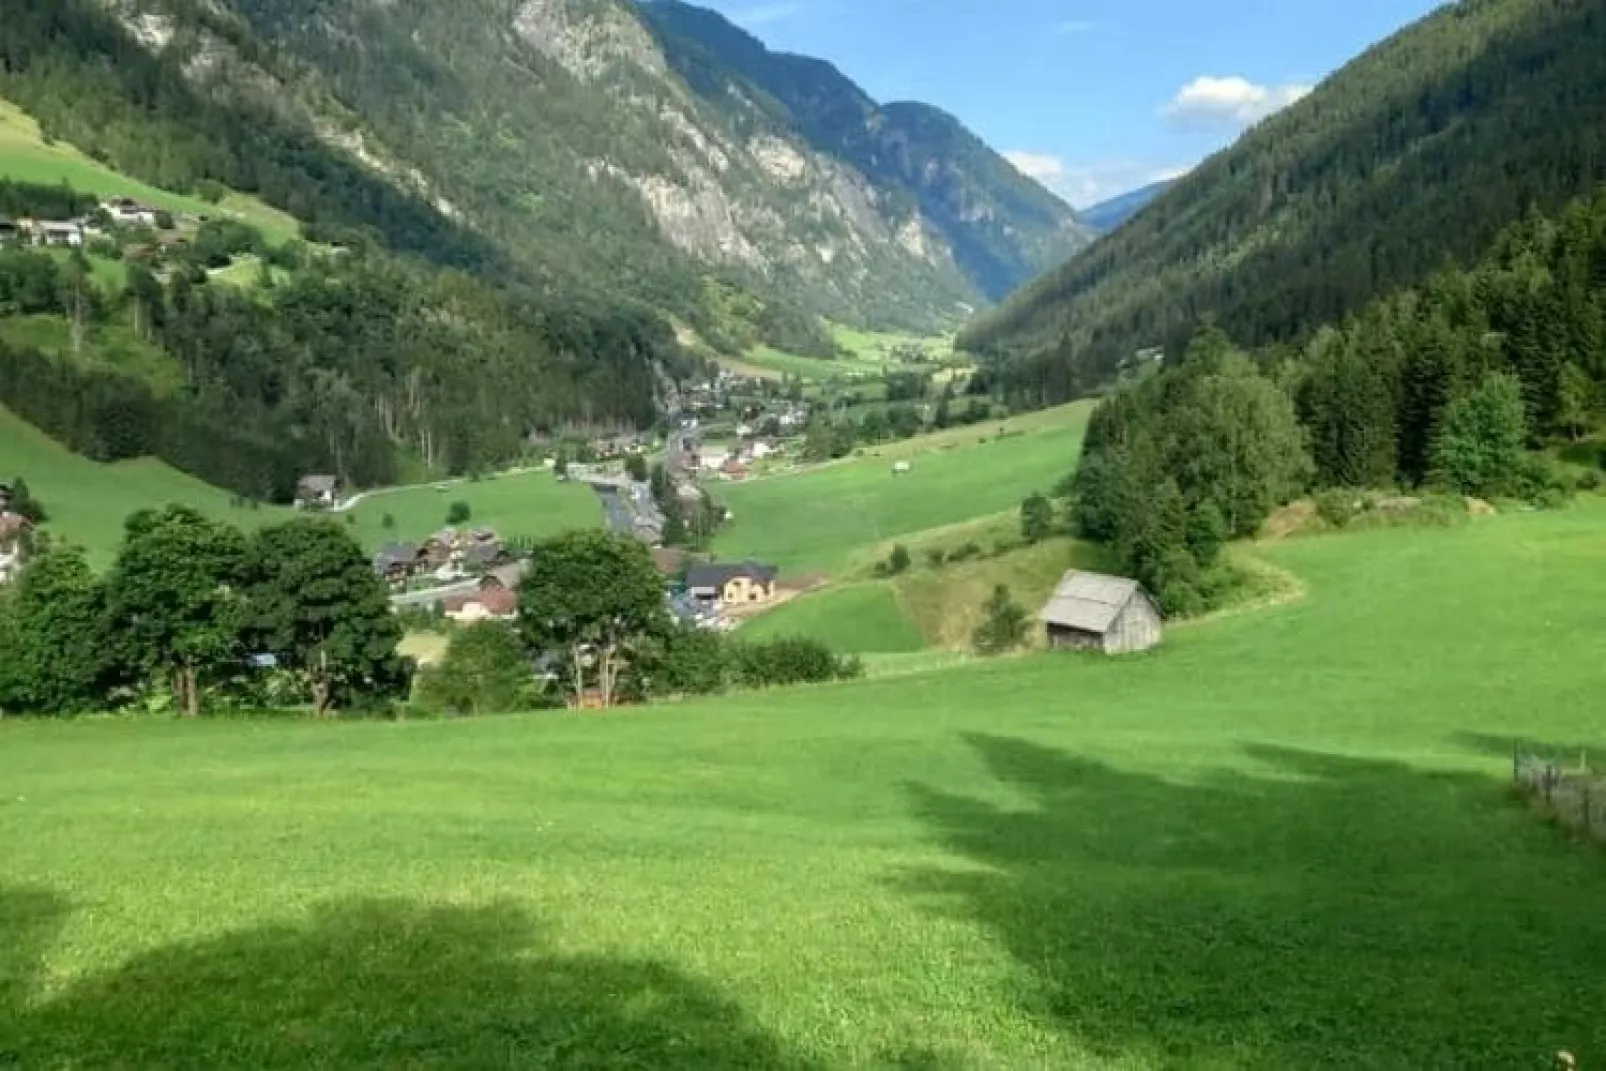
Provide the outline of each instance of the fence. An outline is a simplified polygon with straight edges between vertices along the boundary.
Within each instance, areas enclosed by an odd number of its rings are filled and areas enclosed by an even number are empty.
[[[1564,759],[1542,756],[1525,749],[1519,740],[1513,747],[1512,774],[1514,788],[1567,826],[1596,839],[1606,840],[1606,774],[1591,767],[1587,753]]]

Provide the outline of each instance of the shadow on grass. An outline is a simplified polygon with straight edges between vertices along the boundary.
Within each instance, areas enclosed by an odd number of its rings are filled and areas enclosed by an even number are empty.
[[[1249,751],[1266,769],[1259,776],[1228,772],[1183,784],[1118,770],[1018,740],[976,735],[969,740],[997,778],[1029,799],[1027,807],[1004,807],[915,785],[916,809],[950,851],[982,867],[908,875],[905,886],[941,912],[977,922],[991,932],[1021,967],[1027,1011],[1095,1053],[1161,1067],[1284,1067],[1541,1068],[1559,1048],[1572,1049],[1586,1068],[1606,1061],[1606,914],[1600,910],[1606,879],[1598,854],[1580,851],[1507,805],[1495,778],[1430,773],[1395,764],[1268,748]]]
[[[546,947],[530,918],[516,907],[423,906],[403,901],[352,901],[321,908],[303,922],[242,931],[210,940],[161,948],[54,994],[1,1008],[13,1017],[0,1066],[94,1068],[561,1068],[612,1069],[802,1068],[808,1066],[746,1020],[739,1008],[704,985],[656,962],[558,954]],[[27,893],[0,893],[0,947],[6,948],[6,978],[32,984],[32,968],[19,960],[42,953],[49,931],[46,905]],[[19,903],[32,905],[26,917],[9,910]]]

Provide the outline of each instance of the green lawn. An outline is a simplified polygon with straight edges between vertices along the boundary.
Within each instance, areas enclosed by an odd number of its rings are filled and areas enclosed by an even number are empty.
[[[200,199],[159,189],[118,173],[62,142],[47,145],[35,121],[15,105],[0,98],[0,177],[21,181],[48,184],[67,183],[77,190],[104,196],[128,196],[155,207],[197,215],[230,215],[256,226],[270,241],[285,242],[299,235],[299,225],[295,219],[253,197],[231,192],[217,206]]]
[[[1074,467],[1090,406],[1080,403],[1007,422],[993,422],[877,448],[856,459],[717,489],[716,497],[733,511],[734,521],[717,537],[714,550],[724,558],[758,557],[787,569],[850,570],[887,540],[1012,509],[1033,492],[1050,490]],[[894,476],[892,462],[909,458],[912,471]],[[1002,425],[1020,433],[999,439]]]
[[[804,636],[820,640],[839,653],[852,654],[913,652],[927,646],[920,630],[903,612],[889,583],[874,581],[831,588],[801,596],[755,619],[740,630],[743,638],[766,639],[784,636]]]
[[[0,407],[0,480],[22,476],[50,513],[46,531],[84,547],[95,566],[109,565],[121,541],[126,515],[144,508],[158,508],[178,502],[192,507],[246,529],[289,518],[290,510],[266,506],[256,509],[233,507],[231,494],[178,471],[161,462],[148,458],[103,465],[71,452],[8,411]]]
[[[1504,799],[1511,735],[1601,751],[1606,589],[1606,501],[1560,514],[1523,514],[1437,530],[1393,530],[1295,540],[1265,552],[1308,585],[1302,602],[1173,631],[1161,652],[1125,661],[1039,655],[867,682],[740,696],[610,716],[554,715],[431,723],[101,721],[0,724],[0,1047],[18,1067],[1163,1068],[1542,1068],[1564,1047],[1587,1069],[1606,1063],[1603,857]]]
[[[470,526],[493,526],[504,536],[548,537],[572,528],[600,526],[602,518],[600,502],[587,485],[576,481],[560,482],[549,472],[543,470],[491,476],[481,480],[422,486],[367,496],[351,511],[356,519],[354,530],[366,547],[374,548],[391,541],[419,542],[445,525],[448,507],[457,500],[469,503],[471,510]],[[388,514],[394,526],[387,528],[383,522]]]

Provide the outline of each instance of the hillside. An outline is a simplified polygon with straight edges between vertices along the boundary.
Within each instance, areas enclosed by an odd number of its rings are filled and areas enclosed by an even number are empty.
[[[823,314],[853,324],[928,330],[1005,291],[1074,247],[1083,235],[1069,209],[1019,174],[950,118],[918,108],[887,108],[881,144],[902,146],[907,159],[877,169],[864,154],[808,136],[837,108],[833,98],[780,111],[749,78],[746,57],[700,48],[694,89],[683,77],[686,39],[654,36],[666,12],[645,14],[627,0],[468,0],[461,4],[318,3],[313,0],[67,0],[19,0],[22,32],[5,44],[0,89],[40,117],[50,131],[137,177],[178,190],[207,178],[252,193],[327,232],[353,228],[377,233],[392,248],[485,273],[518,272],[545,292],[618,292],[684,320],[715,346],[733,353],[756,340],[829,355],[829,340],[811,318]]]
[[[1174,180],[1162,180],[1117,196],[1080,210],[1077,215],[1087,226],[1101,233],[1113,231],[1160,196],[1173,184]]]
[[[1584,1069],[1606,1061],[1601,853],[1507,798],[1514,736],[1571,767],[1602,752],[1600,608],[1606,601],[1606,501],[1464,525],[1290,541],[1266,552],[1309,590],[1299,603],[1171,632],[1162,650],[1132,660],[1040,655],[884,680],[743,694],[624,712],[393,722],[356,717],[0,719],[7,788],[0,810],[0,1023],[19,1067],[257,1067],[559,1067],[813,1071],[828,1068],[1532,1068],[1566,1048]]]
[[[1008,363],[1020,390],[1050,401],[1081,394],[1110,379],[1133,353],[1151,345],[1177,349],[1205,315],[1246,344],[1299,338],[1322,322],[1336,322],[1377,295],[1417,282],[1450,259],[1479,255],[1498,231],[1533,207],[1552,212],[1606,175],[1606,8],[1572,0],[1467,0],[1438,11],[1370,50],[1328,79],[1310,96],[1261,124],[1172,187],[1140,216],[967,327],[959,345]]]

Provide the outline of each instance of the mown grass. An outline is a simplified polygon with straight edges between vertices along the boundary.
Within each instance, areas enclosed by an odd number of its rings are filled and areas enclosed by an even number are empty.
[[[45,531],[83,547],[94,566],[108,566],[122,540],[124,518],[133,511],[181,503],[246,529],[288,518],[290,510],[268,506],[252,509],[232,505],[234,496],[150,458],[103,465],[71,452],[8,411],[0,407],[0,481],[22,476],[50,514]]]
[[[126,196],[169,211],[212,216],[224,215],[236,217],[259,228],[273,242],[285,242],[299,235],[299,225],[294,218],[251,196],[230,191],[217,206],[193,197],[159,189],[119,173],[62,142],[47,144],[35,120],[10,102],[0,99],[0,178],[52,185],[65,182],[76,190],[103,196]]]
[[[1010,421],[956,429],[866,451],[862,457],[718,489],[715,495],[733,511],[733,520],[716,539],[713,549],[724,558],[758,557],[788,569],[820,569],[842,573],[864,565],[865,550],[914,533],[1006,511],[1034,492],[1051,490],[1074,467],[1089,408],[1081,403]],[[895,476],[891,464],[899,459],[910,459],[911,472]]]
[[[798,597],[748,622],[740,632],[744,639],[766,639],[784,636],[802,636],[819,640],[838,652],[849,654],[914,652],[926,647],[925,636],[899,605],[896,594],[888,583],[875,581],[837,586]]]
[[[1261,551],[1306,584],[1302,601],[1174,632],[1159,653],[1115,662],[1044,654],[849,684],[748,695],[607,716],[562,714],[440,723],[0,722],[0,1046],[18,1066],[289,1067],[1513,1068],[1546,1066],[1565,1047],[1587,1068],[1606,1060],[1602,855],[1504,800],[1509,736],[1601,746],[1606,502],[1561,513],[1504,517],[1448,529],[1393,530],[1289,542]]]
[[[545,469],[492,475],[480,480],[458,480],[366,495],[348,514],[354,518],[353,531],[366,547],[375,548],[389,542],[419,542],[445,525],[450,504],[461,500],[471,507],[469,526],[494,526],[505,537],[544,538],[572,528],[598,527],[602,519],[601,503],[587,485],[575,481],[561,482]],[[383,523],[387,514],[394,523],[389,528]]]

